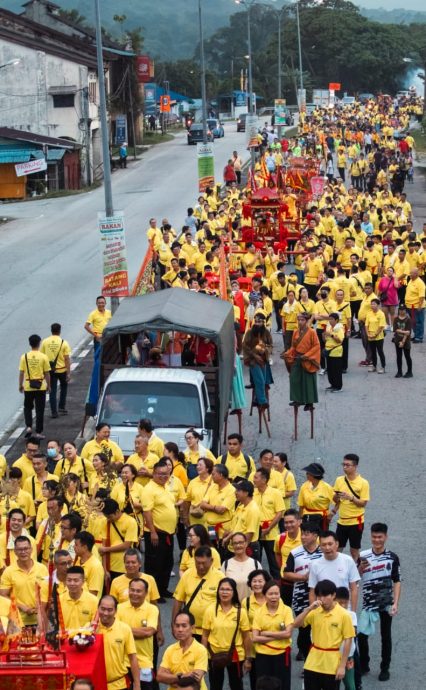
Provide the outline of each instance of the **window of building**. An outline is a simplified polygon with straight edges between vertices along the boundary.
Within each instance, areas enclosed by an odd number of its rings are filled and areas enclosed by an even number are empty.
[[[75,94],[70,93],[68,94],[55,94],[51,97],[53,97],[53,104],[54,108],[61,108],[74,107]]]

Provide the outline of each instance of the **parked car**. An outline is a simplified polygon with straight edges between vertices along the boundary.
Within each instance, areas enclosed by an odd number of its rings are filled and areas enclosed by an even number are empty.
[[[209,129],[213,134],[214,138],[220,138],[224,137],[224,128],[220,121],[217,119],[213,118],[209,118],[208,120],[207,118],[207,124]]]
[[[245,132],[246,128],[246,119],[248,115],[248,113],[243,113],[238,117],[237,122],[237,132]]]
[[[203,127],[202,123],[193,123],[190,127],[187,134],[187,142],[190,146],[190,144],[194,144],[198,142],[203,142]],[[207,141],[211,142],[215,140],[212,132],[208,127],[207,134]]]

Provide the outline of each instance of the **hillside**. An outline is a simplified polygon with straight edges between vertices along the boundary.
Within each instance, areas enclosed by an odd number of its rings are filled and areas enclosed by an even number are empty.
[[[113,20],[113,16],[119,11],[121,15],[125,14],[127,18],[123,25],[123,29],[142,28],[144,37],[144,48],[155,58],[168,61],[180,58],[192,57],[198,43],[198,0],[157,0],[150,4],[147,0],[122,0],[102,0],[102,21],[106,29],[113,35],[120,35],[120,29]],[[219,28],[228,25],[229,16],[235,12],[236,6],[231,0],[215,0],[215,2],[203,2],[203,13],[206,39]],[[384,23],[405,24],[413,22],[426,22],[426,12],[419,12],[400,9],[390,11],[361,9],[361,13],[370,19]],[[88,24],[93,24],[93,3],[86,0],[52,0],[65,9],[77,9],[86,19]],[[20,13],[23,0],[0,0],[0,7]],[[237,47],[245,37],[236,36]],[[280,0],[276,3],[279,6],[285,3]]]

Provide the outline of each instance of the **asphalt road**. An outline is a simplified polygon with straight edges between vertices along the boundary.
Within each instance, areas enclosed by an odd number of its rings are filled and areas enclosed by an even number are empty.
[[[17,387],[17,371],[20,354],[26,350],[29,334],[38,333],[43,337],[50,334],[49,325],[56,320],[63,324],[63,334],[73,348],[85,334],[83,327],[87,315],[94,307],[94,301],[102,285],[100,247],[97,226],[97,213],[105,208],[103,187],[85,194],[2,205],[0,216],[13,219],[0,226],[0,248],[2,268],[0,275],[0,348],[2,367],[2,394],[0,398],[0,432],[23,401]],[[181,132],[173,141],[154,146],[137,161],[129,160],[128,169],[115,171],[112,177],[114,208],[125,212],[129,273],[131,282],[135,277],[147,247],[146,232],[149,218],[153,216],[160,222],[166,216],[176,229],[181,229],[188,205],[193,205],[198,195],[196,146],[187,146],[185,133]],[[225,137],[215,141],[215,164],[216,180],[222,182],[223,167],[235,148],[244,159],[245,153],[245,133],[236,133],[236,123],[225,124]]]

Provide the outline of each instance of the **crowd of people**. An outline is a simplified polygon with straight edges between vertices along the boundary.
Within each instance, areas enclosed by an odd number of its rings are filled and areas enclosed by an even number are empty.
[[[298,489],[285,453],[264,449],[256,460],[245,451],[241,434],[228,435],[226,452],[217,458],[203,446],[200,432],[191,428],[185,433],[186,449],[158,438],[150,420],[140,419],[133,454],[126,458],[111,438],[109,424],[99,423],[94,437],[78,452],[73,442],[48,439],[44,452],[43,415],[48,391],[52,418],[65,413],[71,350],[54,323],[51,337],[30,336],[30,349],[19,361],[19,386],[25,396],[26,448],[7,473],[4,457],[0,461],[3,478],[0,502],[0,619],[5,631],[12,618],[30,629],[48,621],[53,582],[68,632],[90,626],[104,636],[108,690],[124,690],[130,677],[135,690],[150,690],[158,684],[204,690],[207,673],[211,690],[222,690],[226,671],[231,690],[241,690],[243,674],[248,673],[252,690],[291,688],[292,639],[307,690],[337,688],[342,680],[347,690],[360,690],[363,676],[370,671],[369,639],[380,622],[381,648],[379,680],[389,680],[392,648],[391,628],[401,594],[399,557],[387,547],[388,527],[384,521],[371,524],[370,544],[363,543],[365,512],[370,498],[368,481],[358,472],[359,456],[350,452],[342,459],[343,474],[329,484],[319,461],[305,466],[306,480]],[[393,332],[397,378],[412,378],[411,345],[423,342],[426,259],[426,227],[418,228],[404,186],[412,181],[413,138],[405,132],[418,101],[399,103],[384,99],[301,115],[298,138],[279,140],[271,130],[259,136],[260,156],[248,187],[241,188],[241,160],[236,151],[228,163],[226,190],[208,189],[187,212],[182,230],[177,232],[166,217],[159,226],[153,217],[146,233],[154,251],[153,289],[183,288],[218,296],[221,242],[227,241],[230,297],[234,307],[237,352],[249,369],[254,402],[261,408],[268,408],[274,323],[283,340],[283,357],[291,372],[291,404],[311,409],[317,400],[316,373],[328,375],[330,392],[342,391],[344,374],[349,370],[349,339],[360,338],[366,355],[359,364],[382,375],[385,371],[384,335]],[[252,222],[242,214],[254,187],[269,187],[299,159],[312,160],[325,177],[323,192],[300,207],[298,191],[289,184],[282,189],[286,220],[293,224],[286,247],[260,247],[242,241],[241,227]],[[101,296],[84,324],[98,350],[103,330],[111,316]],[[164,353],[161,342],[150,343],[143,364],[156,366]],[[176,642],[159,655],[164,639],[163,626],[170,623]],[[161,620],[160,605],[173,598],[171,621]]]

